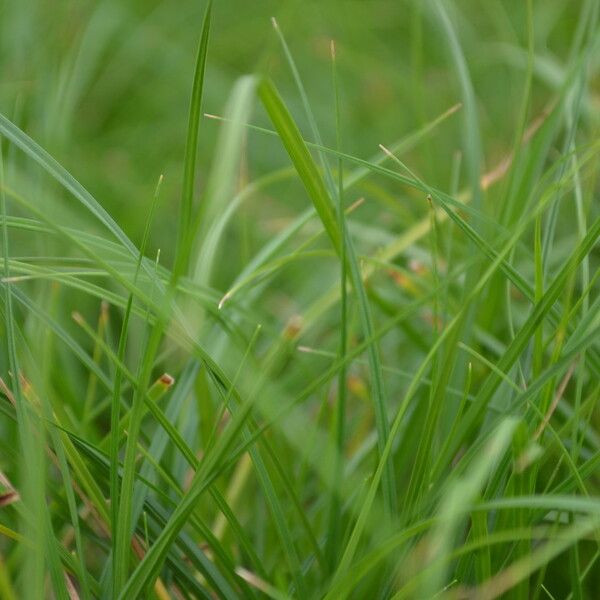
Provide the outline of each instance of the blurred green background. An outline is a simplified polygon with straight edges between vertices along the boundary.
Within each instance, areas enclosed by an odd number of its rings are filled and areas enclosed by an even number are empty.
[[[158,217],[151,237],[154,250],[159,245],[167,262],[172,253],[193,66],[205,2],[188,0],[164,1],[5,0],[1,5],[0,109],[69,169],[99,200],[134,240],[139,240],[144,223],[143,215],[160,173],[166,175]],[[296,60],[326,143],[335,143],[329,43],[333,38],[338,46],[344,150],[365,157],[373,155],[379,143],[389,144],[434,118],[461,99],[457,76],[451,65],[447,41],[424,3],[402,0],[270,2],[219,0],[214,7],[204,111],[221,115],[234,80],[247,73],[267,72],[273,77],[300,124],[306,123],[300,101],[269,19],[276,15]],[[520,106],[526,67],[525,3],[520,0],[476,0],[453,3],[451,13],[467,60],[476,93],[486,166],[491,169],[511,148]],[[564,78],[564,71],[581,7],[577,1],[547,0],[535,3],[536,67],[531,116],[539,114]],[[461,117],[457,115],[441,126],[431,139],[409,154],[407,162],[432,184],[448,189],[453,157],[461,148]],[[295,183],[276,198],[268,197],[252,203],[253,228],[248,228],[243,215],[233,224],[233,235],[245,237],[249,254],[306,201]],[[288,163],[277,142],[253,133],[247,156],[249,180]],[[387,203],[395,207],[377,215],[394,229],[404,228],[423,211],[422,203]],[[219,124],[204,120],[201,132],[201,176],[209,169]],[[261,108],[256,108],[254,121],[261,123]]]

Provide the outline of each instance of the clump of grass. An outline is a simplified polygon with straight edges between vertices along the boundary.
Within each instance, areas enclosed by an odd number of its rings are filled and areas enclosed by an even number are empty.
[[[65,63],[56,111],[64,128],[41,144],[25,132],[26,117],[0,115],[0,217],[2,221],[2,352],[0,356],[0,598],[117,598],[495,598],[594,597],[598,575],[600,507],[597,472],[600,456],[596,405],[600,392],[598,152],[595,116],[599,6],[590,0],[569,8],[576,28],[551,26],[559,5],[537,6],[530,0],[516,16],[489,2],[501,44],[486,44],[451,2],[414,3],[410,28],[415,105],[427,98],[423,76],[443,58],[449,102],[433,119],[418,105],[409,133],[394,141],[380,140],[377,154],[350,133],[357,128],[350,111],[359,88],[351,73],[362,70],[342,34],[325,56],[333,77],[323,103],[312,100],[316,76],[297,62],[283,26],[273,18],[274,36],[255,73],[237,79],[221,112],[203,121],[211,83],[211,43],[219,39],[212,18],[221,8],[207,3],[199,36],[184,151],[169,159],[182,164],[182,178],[152,172],[156,190],[141,207],[115,208],[116,218],[45,146],[68,158],[69,111],[83,101],[81,65],[101,67],[116,27],[109,12],[96,12],[76,58]],[[498,106],[489,99],[495,60],[519,83],[519,101]],[[499,138],[489,133],[481,104],[504,115]],[[473,47],[486,56],[486,73],[473,68]],[[559,37],[560,60],[549,65],[548,45]],[[159,8],[148,19],[155,25],[171,18]],[[282,65],[268,73],[266,57],[276,56]],[[274,81],[292,81],[284,94]]]

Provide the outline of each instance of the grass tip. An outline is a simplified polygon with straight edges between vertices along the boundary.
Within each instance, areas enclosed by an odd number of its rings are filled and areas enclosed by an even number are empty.
[[[458,102],[449,108],[444,115],[444,116],[448,116],[453,114],[459,110],[463,107],[463,103],[462,102]]]
[[[303,320],[300,315],[296,314],[291,316],[288,321],[284,329],[283,333],[283,337],[289,340],[295,339],[299,334],[302,329],[303,325]]]
[[[0,494],[0,509],[20,501],[20,497],[19,493],[13,490]]]
[[[394,154],[385,146],[382,144],[378,144],[379,148],[389,157],[392,158],[396,158]]]
[[[78,311],[72,311],[71,316],[74,321],[79,325],[83,325],[85,324],[85,320],[82,314]]]
[[[253,587],[273,597],[272,592],[272,586],[260,577],[254,573],[248,570],[243,567],[236,567],[235,572],[238,576],[249,584]]]
[[[360,197],[353,203],[349,206],[348,211],[349,213],[354,211],[360,207],[365,202],[365,198],[364,197]]]
[[[166,373],[163,373],[160,378],[160,382],[167,387],[171,387],[175,382],[175,379],[170,374]]]
[[[226,302],[230,299],[231,295],[231,292],[227,292],[221,299],[218,304],[218,310],[221,310]]]

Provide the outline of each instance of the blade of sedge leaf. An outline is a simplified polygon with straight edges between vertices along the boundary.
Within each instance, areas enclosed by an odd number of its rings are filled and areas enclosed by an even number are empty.
[[[439,0],[435,0],[433,4],[448,44],[453,65],[458,77],[463,97],[464,109],[463,113],[464,117],[465,161],[470,183],[472,204],[478,209],[481,205],[481,186],[480,182],[482,147],[481,136],[477,117],[478,109],[474,90],[467,63],[453,24],[444,3]]]
[[[119,592],[127,578],[131,553],[130,539],[137,525],[133,520],[132,504],[136,470],[136,458],[139,441],[142,430],[142,420],[144,415],[145,399],[150,383],[151,376],[166,325],[166,319],[163,314],[150,323],[151,306],[146,312],[144,337],[142,343],[143,351],[139,359],[137,373],[138,385],[133,394],[130,412],[130,421],[124,453],[123,468],[119,499],[119,511],[117,517],[117,526],[114,533],[113,582],[113,596]],[[170,285],[168,291],[169,297],[174,292],[174,286]],[[155,265],[158,266],[158,254]]]
[[[272,82],[264,78],[259,85],[259,96],[315,207],[337,253],[341,256],[342,246],[338,222],[333,206],[317,167],[308,150],[295,123]],[[380,358],[376,344],[370,344],[367,349],[373,393],[373,399],[378,435],[379,453],[383,452],[389,433],[389,423]],[[364,338],[371,339],[374,330],[370,308],[353,245],[352,240],[348,235],[345,241],[350,278],[356,295]],[[396,501],[396,493],[395,478],[391,462],[386,462],[382,485],[385,504],[390,514],[395,513]]]
[[[258,94],[290,157],[329,236],[335,249],[339,253],[341,246],[340,237],[334,209],[324,183],[296,124],[289,113],[273,83],[267,79],[263,79],[258,86]]]
[[[211,281],[221,231],[219,215],[226,212],[229,203],[235,200],[235,184],[239,176],[245,130],[255,96],[256,79],[252,76],[243,76],[236,82],[228,100],[225,112],[229,118],[220,132],[214,158],[207,181],[202,203],[195,216],[191,228],[191,235],[194,240],[199,239],[198,250],[194,248],[191,253],[197,263],[191,269],[194,281],[207,286]]]
[[[111,461],[110,484],[111,512],[111,529],[114,539],[118,521],[119,497],[119,453],[121,432],[120,421],[120,412],[122,377],[121,369],[116,369],[112,390],[111,410],[110,415],[111,422],[110,437],[110,457]],[[162,175],[158,182],[147,219],[138,257],[133,282],[135,286],[138,277],[150,232],[150,228],[157,205],[162,179]],[[117,353],[118,360],[121,364],[124,360],[129,330],[129,325],[133,302],[133,294],[129,293],[120,334]],[[112,573],[116,572],[113,555]],[[112,584],[116,583],[113,578]]]
[[[44,462],[41,458],[40,437],[41,432],[37,431],[31,421],[21,383],[19,363],[16,340],[16,321],[13,309],[13,291],[11,282],[4,282],[5,351],[8,355],[8,363],[12,376],[10,384],[15,401],[19,444],[22,453],[18,464],[21,468],[22,478],[20,483],[24,505],[32,512],[33,518],[29,521],[24,521],[20,523],[24,536],[32,539],[44,541],[47,533],[44,522],[46,513],[43,499],[45,495]],[[23,592],[26,597],[42,597],[44,588],[44,569],[45,565],[43,543],[37,543],[25,557],[20,567],[30,574],[25,580]],[[9,252],[8,227],[6,218],[7,208],[4,180],[4,161],[0,136],[0,213],[3,217],[2,236],[2,253],[8,260]],[[9,278],[10,274],[8,261],[4,260],[4,277]],[[0,132],[2,123],[0,118]]]
[[[119,508],[117,535],[114,551],[113,595],[120,593],[127,574],[129,553],[128,544],[132,520],[132,506],[135,464],[135,454],[140,426],[142,402],[144,391],[150,376],[155,357],[161,341],[165,323],[161,319],[152,328],[145,354],[140,366],[139,386],[133,400],[131,427],[126,445],[123,475]],[[182,199],[182,217],[180,223],[180,241],[171,280],[170,291],[176,289],[178,279],[187,269],[187,262],[189,258],[191,209],[193,200],[193,190],[195,178],[195,162],[204,75],[209,32],[211,3],[209,3],[206,10],[195,73],[188,131],[183,194]]]
[[[337,206],[338,226],[341,234],[342,244],[340,259],[340,322],[339,359],[343,365],[340,369],[338,377],[338,394],[336,411],[333,426],[333,432],[336,442],[337,452],[329,511],[329,524],[327,538],[326,553],[330,569],[333,569],[342,525],[341,503],[338,494],[341,480],[343,475],[346,428],[346,380],[348,366],[345,361],[348,342],[347,257],[346,253],[347,243],[346,226],[344,210],[344,176],[342,159],[338,157],[337,166],[338,173]],[[333,41],[331,47],[332,75],[335,103],[336,147],[337,151],[341,149],[340,101],[335,48]]]
[[[123,473],[120,490],[119,509],[117,516],[117,526],[115,532],[113,566],[113,596],[121,591],[126,580],[129,569],[131,535],[132,523],[132,507],[133,491],[135,476],[137,447],[143,413],[144,404],[143,400],[149,385],[152,370],[161,340],[165,325],[163,320],[159,319],[150,329],[144,344],[145,351],[140,360],[138,372],[138,386],[134,392],[131,410],[130,428],[128,432],[123,463]]]
[[[204,15],[201,31],[201,35],[197,54],[190,105],[183,175],[177,252],[172,276],[175,281],[186,272],[187,267],[190,231],[196,178],[196,168],[198,140],[207,56],[211,20],[212,0],[209,0]]]
[[[85,561],[84,549],[81,532],[80,517],[77,511],[77,506],[73,487],[71,474],[68,467],[66,455],[59,434],[55,428],[51,427],[49,432],[55,451],[59,468],[62,476],[68,508],[73,528],[80,570],[80,577],[81,593],[84,599],[87,600],[91,597],[90,592],[89,574],[86,568]]]
[[[326,546],[326,552],[331,568],[333,564],[336,539],[341,527],[340,522],[339,484],[342,476],[345,428],[346,363],[342,361],[343,365],[338,376],[338,396],[335,415],[332,423],[333,433],[337,448],[336,465],[334,469],[334,481],[329,502],[329,525]],[[344,183],[342,159],[337,157],[337,166],[338,172],[337,187],[325,153],[318,152],[319,159],[331,196],[337,196],[336,216],[338,220],[338,227],[341,237],[340,270],[340,338],[339,346],[340,360],[344,361],[347,343],[347,242],[343,198]],[[284,35],[276,20],[273,17],[272,22],[279,39],[302,101],[312,134],[316,142],[322,146],[322,138],[301,77]],[[332,81],[335,101],[334,106],[336,138],[336,150],[341,149],[340,106],[334,41],[331,41]]]
[[[288,46],[284,35],[275,18],[273,18],[272,23],[282,46],[283,51],[289,66],[301,99],[310,127],[314,139],[317,144],[323,145],[319,129],[313,112],[301,77],[291,52]],[[329,165],[323,152],[318,154],[321,166],[329,191],[332,196],[336,193],[336,185]]]

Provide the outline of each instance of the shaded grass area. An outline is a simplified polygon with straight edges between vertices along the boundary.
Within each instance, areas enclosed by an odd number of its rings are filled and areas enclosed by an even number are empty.
[[[497,598],[594,598],[598,583],[600,500],[598,496],[600,359],[598,132],[599,4],[595,2],[420,2],[242,3],[132,2],[62,4],[50,19],[48,2],[16,3],[5,8],[0,95],[0,211],[2,242],[0,389],[0,596],[8,598]]]

